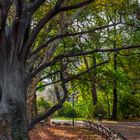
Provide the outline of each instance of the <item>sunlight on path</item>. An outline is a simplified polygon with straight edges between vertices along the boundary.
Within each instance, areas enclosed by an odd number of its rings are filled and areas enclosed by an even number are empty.
[[[31,133],[30,131],[30,136],[31,140],[105,140],[105,139],[98,135],[94,134],[91,132],[85,129],[80,128],[76,127],[67,127],[45,126],[38,125],[37,124],[36,129],[34,129]]]

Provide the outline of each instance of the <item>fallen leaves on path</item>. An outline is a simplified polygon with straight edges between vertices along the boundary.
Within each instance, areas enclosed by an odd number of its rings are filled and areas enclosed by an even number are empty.
[[[94,134],[94,133],[89,131],[89,130],[77,127],[59,126],[45,126],[45,125],[43,126],[39,124],[39,125],[35,126],[37,127],[31,131],[29,135],[30,135],[31,140],[105,140],[105,139],[98,135]]]

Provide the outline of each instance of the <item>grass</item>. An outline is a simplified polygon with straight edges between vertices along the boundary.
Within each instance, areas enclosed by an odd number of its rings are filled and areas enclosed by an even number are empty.
[[[62,120],[72,120],[73,118],[61,117],[54,117],[51,119]],[[85,118],[74,118],[76,121],[80,121],[85,120]]]
[[[74,118],[75,121],[81,121],[88,120],[94,122],[99,122],[98,119],[94,118]],[[73,118],[61,117],[54,117],[51,119],[60,120],[72,121]],[[105,123],[118,123],[118,121],[114,121],[105,119],[104,118],[102,122]]]
[[[103,119],[102,122],[105,123],[112,123],[116,124],[114,123],[125,122],[139,122],[140,120],[140,119],[126,119],[128,120],[123,119],[119,119],[115,121],[107,119]],[[81,121],[88,120],[94,122],[99,122],[97,118],[74,118],[74,120],[77,121]],[[54,117],[51,119],[62,120],[67,120],[71,121],[73,118],[63,117]]]

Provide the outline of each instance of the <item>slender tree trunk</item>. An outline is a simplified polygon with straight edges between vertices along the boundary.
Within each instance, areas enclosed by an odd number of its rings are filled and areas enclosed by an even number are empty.
[[[92,77],[92,83],[91,81],[92,87],[92,92],[91,90],[92,94],[93,104],[96,105],[98,101],[97,97],[97,93],[95,81],[96,75],[96,67],[94,67],[94,71]],[[96,59],[94,55],[93,58],[93,65],[96,66]]]
[[[111,119],[116,120],[117,118],[117,104],[118,100],[117,87],[117,81],[116,77],[115,77],[113,85],[113,107]],[[114,71],[118,70],[117,69],[117,52],[114,52]],[[114,38],[116,34],[116,27],[114,27]],[[114,42],[114,50],[116,47],[116,39]]]
[[[118,100],[117,87],[117,79],[115,78],[113,85],[113,107],[111,119],[114,120],[118,119],[117,118],[117,104]],[[117,54],[114,54],[114,69],[117,70]]]
[[[96,86],[94,82],[92,82],[92,96],[93,104],[96,105],[98,101],[97,98],[97,93]]]
[[[118,99],[117,92],[117,84],[115,79],[114,83],[113,92],[113,107],[111,119],[116,120],[117,118],[117,103]]]
[[[111,115],[110,110],[110,104],[108,96],[108,94],[106,95],[107,97],[107,105],[108,115],[109,119]]]

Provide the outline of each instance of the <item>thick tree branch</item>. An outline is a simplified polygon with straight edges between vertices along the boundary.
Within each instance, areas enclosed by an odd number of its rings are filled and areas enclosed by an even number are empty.
[[[23,21],[22,16],[24,7],[24,3],[23,0],[15,0],[14,2],[15,8],[16,6],[16,10],[15,17],[13,19],[12,30],[10,36],[12,44],[12,50],[14,51],[10,52],[14,55],[12,56],[15,56],[15,50],[17,54],[17,51],[21,42],[21,36],[22,38],[21,30],[22,32],[21,22],[23,22],[22,19]],[[20,30],[20,34],[19,32]]]
[[[68,77],[64,79],[65,84],[66,83],[70,81],[75,80],[81,76],[85,74],[90,72],[90,71],[96,67],[101,66],[109,62],[110,61],[110,57],[108,55],[109,59],[103,62],[98,64],[86,69],[86,70],[75,75],[70,77],[68,75]],[[51,85],[61,82],[61,79],[59,79],[59,80],[51,82],[52,83],[47,83],[38,87],[37,86],[37,90],[38,90],[45,87],[49,85]]]
[[[104,53],[105,52],[114,52],[124,50],[138,48],[140,48],[140,45],[134,45],[130,46],[127,46],[119,48],[105,49],[97,49],[90,51],[77,53],[73,54],[75,53],[71,53],[64,55],[60,55],[54,58],[51,62],[43,64],[39,67],[31,74],[30,73],[29,79],[36,75],[38,73],[45,68],[53,65],[64,58],[71,57],[76,57],[84,55],[87,55],[100,52]]]
[[[63,104],[66,100],[68,96],[68,91],[65,84],[69,81],[74,79],[86,73],[95,67],[94,65],[93,67],[92,67],[89,69],[77,75],[67,79],[64,79],[63,75],[63,71],[61,71],[60,77],[60,81],[62,81],[62,88],[64,92],[64,95],[62,99],[59,99],[59,102],[55,105],[52,107],[46,112],[42,115],[34,119],[28,126],[28,130],[30,131],[35,125],[36,124],[42,120],[46,119],[48,117],[56,111],[60,109],[61,108]],[[96,65],[97,66],[102,66],[100,65],[105,64],[109,62],[110,61],[110,57],[109,60],[107,60],[101,63]]]
[[[89,4],[95,1],[96,0],[88,0],[81,2],[74,5],[73,5],[62,7],[59,9],[59,12],[64,11],[77,9]]]
[[[35,1],[30,3],[29,8],[28,6],[29,11],[32,11],[32,15],[37,9],[39,9],[42,4],[45,3],[46,0],[35,0]]]
[[[82,2],[79,3],[75,5],[63,7],[61,7],[61,5],[63,1],[64,0],[58,0],[56,4],[52,10],[41,20],[31,34],[31,36],[27,42],[27,45],[26,43],[23,51],[23,55],[22,53],[23,57],[24,57],[26,58],[31,47],[37,35],[45,24],[55,16],[59,13],[65,11],[79,8],[89,4],[90,3],[95,1],[93,0],[89,0]]]
[[[119,48],[104,49],[99,48],[101,49],[97,49],[90,51],[84,52],[74,53],[70,53],[65,55],[61,55],[61,59],[63,57],[75,57],[83,55],[87,55],[100,52],[104,53],[107,52],[115,52],[125,50],[131,49],[135,49],[140,48],[140,45],[129,45],[131,46],[126,46]]]
[[[31,55],[34,55],[41,51],[41,50],[45,48],[52,42],[58,39],[59,39],[72,36],[76,36],[80,35],[94,32],[100,30],[111,27],[116,26],[120,24],[120,22],[117,23],[108,25],[107,25],[95,28],[90,30],[84,31],[73,33],[68,33],[60,34],[50,39],[44,44],[43,43],[40,47],[33,51]]]
[[[28,54],[29,50],[31,47],[36,37],[44,25],[57,14],[57,12],[61,5],[63,1],[64,0],[59,0],[55,3],[57,4],[52,8],[52,10],[48,12],[48,14],[44,17],[40,21],[34,29],[31,34],[28,40],[27,41],[27,42],[24,47],[22,51],[22,55],[23,59],[25,59],[27,54]]]
[[[36,118],[29,124],[28,129],[29,130],[31,130],[35,125],[36,124],[42,120],[44,120],[45,119],[56,111],[60,109],[66,100],[68,96],[68,91],[65,84],[63,76],[63,70],[61,73],[60,79],[61,78],[62,83],[61,84],[64,94],[63,98],[61,99],[60,100],[57,104],[52,107],[46,112],[42,115]]]
[[[7,17],[10,7],[12,3],[12,0],[4,0],[0,2],[0,37],[1,39],[1,35],[4,33],[2,32],[5,32],[6,23]]]

